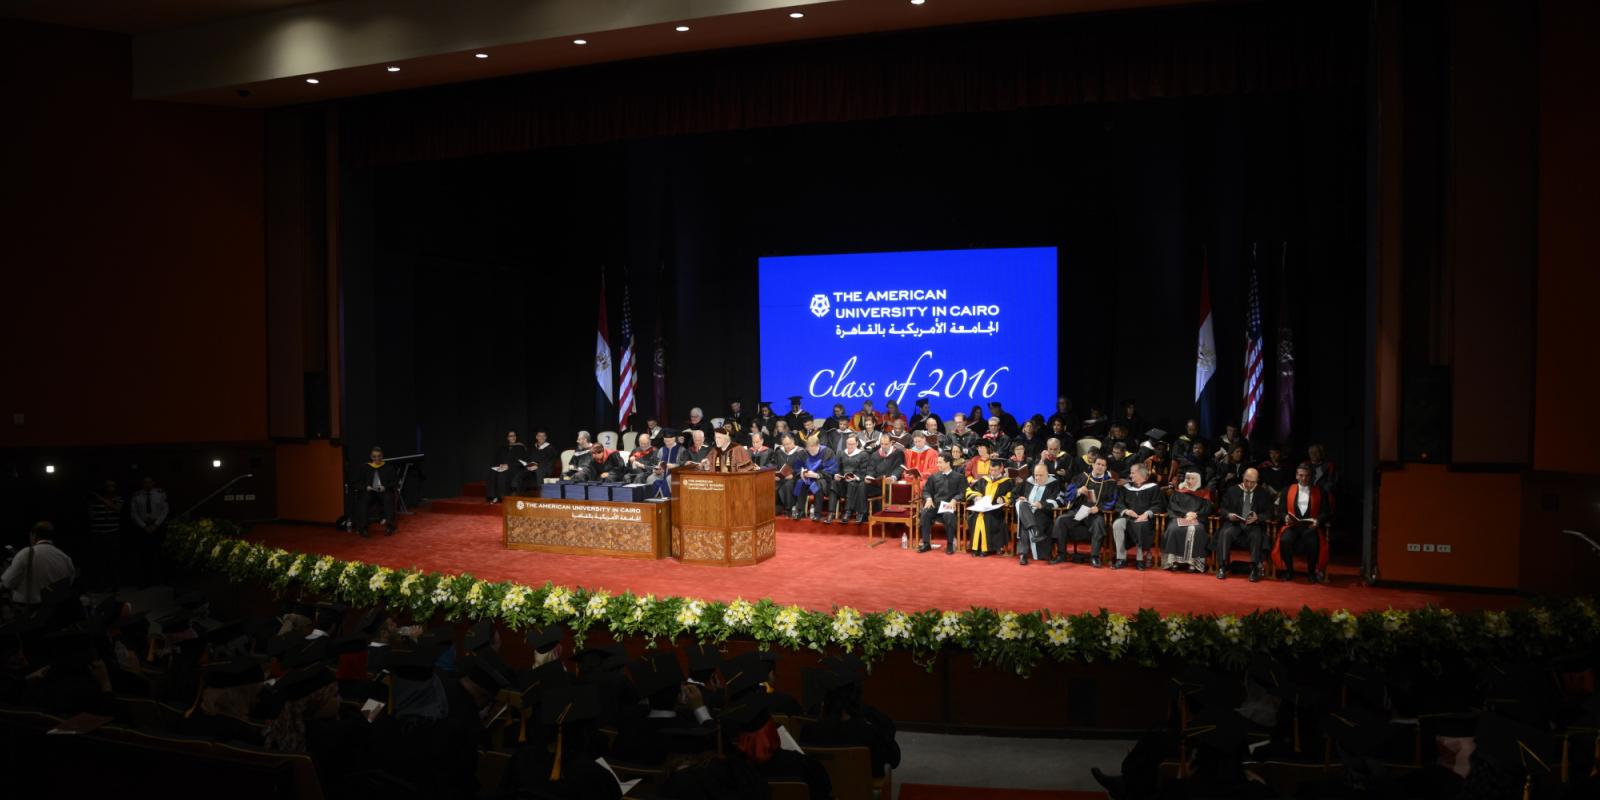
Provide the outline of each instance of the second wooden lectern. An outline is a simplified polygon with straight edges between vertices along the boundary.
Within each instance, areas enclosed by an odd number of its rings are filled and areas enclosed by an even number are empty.
[[[670,473],[671,493],[672,556],[682,562],[728,566],[752,565],[772,557],[776,552],[774,517],[775,473],[769,469],[741,472],[715,472],[686,467]]]

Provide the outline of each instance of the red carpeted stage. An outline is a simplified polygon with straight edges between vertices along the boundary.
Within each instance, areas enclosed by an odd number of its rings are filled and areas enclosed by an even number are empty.
[[[1509,596],[1363,587],[1354,566],[1334,566],[1329,586],[1267,579],[1253,585],[1241,574],[1220,582],[1212,575],[1177,572],[1094,569],[1085,564],[1019,566],[1013,558],[946,556],[940,549],[924,554],[899,548],[898,536],[877,547],[868,547],[865,526],[833,526],[779,519],[777,556],[758,565],[734,568],[686,565],[672,560],[640,560],[513,551],[503,548],[500,507],[466,497],[432,502],[419,513],[402,518],[398,535],[366,539],[320,526],[274,524],[256,527],[249,536],[275,546],[394,567],[469,574],[491,581],[511,580],[536,587],[542,583],[721,600],[766,598],[823,612],[844,604],[862,611],[956,609],[983,606],[1022,612],[1043,608],[1075,614],[1100,608],[1127,614],[1148,607],[1163,612],[1247,613],[1259,608],[1379,610],[1387,608],[1414,609],[1432,604],[1460,610],[1507,607],[1518,601]]]

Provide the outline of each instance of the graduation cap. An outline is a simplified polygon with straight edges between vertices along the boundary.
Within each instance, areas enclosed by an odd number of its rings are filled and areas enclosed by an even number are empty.
[[[1152,428],[1144,432],[1144,438],[1153,443],[1159,443],[1164,442],[1168,434],[1165,430],[1158,428]]]
[[[666,689],[679,687],[683,682],[684,676],[674,651],[658,651],[631,663],[628,669],[636,687],[641,694],[649,696]]]
[[[261,660],[249,657],[241,657],[225,661],[213,662],[205,666],[202,679],[207,688],[222,689],[263,683],[264,677]]]
[[[829,656],[823,660],[824,664],[837,671],[854,673],[859,679],[864,679],[867,672],[867,665],[860,657],[852,653],[845,653]]]
[[[760,686],[770,674],[772,668],[755,653],[745,653],[727,662],[722,669],[729,697],[734,697]]]
[[[377,630],[389,617],[387,610],[380,606],[370,610],[358,620],[353,629],[356,632],[363,633],[369,637],[373,635]]]
[[[1367,755],[1382,745],[1386,741],[1390,731],[1389,724],[1390,717],[1357,704],[1349,704],[1345,708],[1323,715],[1322,729],[1338,746],[1345,754],[1358,757]]]
[[[567,687],[573,684],[572,676],[563,669],[560,662],[552,661],[531,670],[520,676],[515,687],[515,692],[520,698],[519,707],[527,707],[537,703],[544,692],[554,689]]]
[[[853,682],[846,674],[832,668],[809,668],[802,671],[802,698],[805,709],[818,709],[830,693]]]
[[[284,653],[279,659],[285,668],[292,670],[318,665],[318,667],[327,655],[327,645],[323,639],[302,642],[299,646]]]
[[[627,663],[627,655],[625,647],[620,644],[615,643],[586,648],[572,656],[572,660],[576,662],[581,670],[586,671],[602,672],[620,669]]]
[[[748,732],[760,729],[769,719],[773,702],[770,695],[762,693],[750,695],[724,707],[717,720],[727,732]]]
[[[435,665],[438,659],[438,652],[433,648],[420,647],[413,649],[390,649],[373,667],[388,670],[398,678],[413,681],[425,681],[432,677]]]
[[[325,646],[327,655],[335,656],[365,651],[370,646],[370,640],[368,634],[358,631],[330,639]]]
[[[335,681],[334,673],[322,664],[314,664],[288,673],[277,681],[273,688],[287,700],[297,700],[305,697]]]
[[[713,646],[707,646],[696,641],[687,646],[684,650],[690,673],[696,674],[714,671],[723,665],[722,652]]]
[[[484,619],[474,624],[468,631],[463,644],[463,649],[467,652],[474,652],[491,647],[495,633],[494,625],[492,620]]]
[[[1547,775],[1559,764],[1560,747],[1555,736],[1549,732],[1496,713],[1485,713],[1480,717],[1475,739],[1475,752],[1504,769],[1513,772],[1525,770],[1532,777]]]
[[[546,626],[534,626],[530,628],[526,636],[527,643],[540,653],[546,653],[562,642],[567,630],[565,626],[559,623],[553,623]]]
[[[1187,726],[1182,731],[1184,738],[1195,746],[1209,748],[1228,756],[1233,756],[1243,746],[1247,731],[1247,720],[1231,709],[1211,709],[1191,718]]]
[[[341,625],[348,608],[344,603],[319,603],[316,608],[316,612],[313,616],[315,627],[324,631],[333,632]]]
[[[772,401],[762,400],[758,402],[758,409],[763,408],[768,408],[772,405]]]
[[[485,650],[465,657],[458,664],[458,670],[484,690],[493,693],[508,687],[510,682],[504,670],[504,664],[492,663],[499,660],[491,651]]]
[[[592,720],[600,716],[601,706],[597,689],[592,685],[574,684],[569,686],[554,688],[544,693],[540,699],[540,719],[543,724],[557,726],[557,735],[550,776],[550,781],[560,781],[562,768],[564,729],[565,725]]]

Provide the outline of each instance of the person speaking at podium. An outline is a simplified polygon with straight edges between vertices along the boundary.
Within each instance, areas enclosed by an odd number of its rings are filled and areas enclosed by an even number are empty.
[[[713,446],[708,450],[700,463],[703,469],[722,472],[745,471],[756,469],[749,451],[745,446],[733,441],[733,432],[728,426],[715,429],[713,436]]]

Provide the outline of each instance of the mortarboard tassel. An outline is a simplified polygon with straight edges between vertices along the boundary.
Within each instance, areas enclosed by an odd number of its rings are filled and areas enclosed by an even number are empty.
[[[1526,774],[1522,795],[1522,800],[1531,800],[1531,794],[1533,778],[1531,771]]]
[[[529,715],[529,710],[525,708],[521,710],[518,739],[519,744],[526,743],[527,739],[527,734],[526,734]]]
[[[552,769],[550,775],[550,779],[552,782],[561,780],[561,767],[563,752],[563,733],[562,726],[558,726],[558,731]]]

